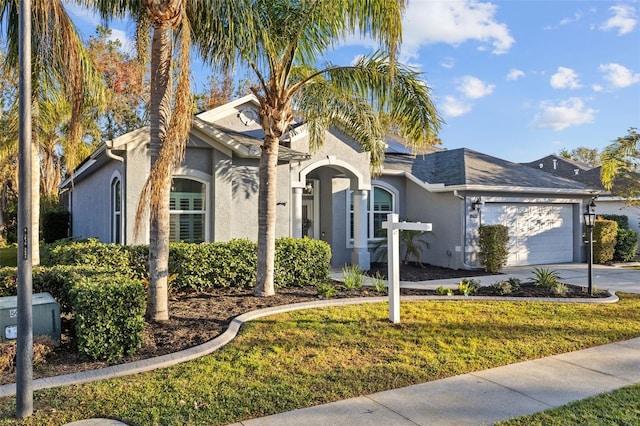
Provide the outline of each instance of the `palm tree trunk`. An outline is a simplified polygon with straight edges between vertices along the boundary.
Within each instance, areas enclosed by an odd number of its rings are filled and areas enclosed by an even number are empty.
[[[276,189],[277,183],[276,179],[279,142],[278,138],[266,136],[264,142],[259,167],[259,210],[260,214],[258,220],[259,227],[257,269],[257,280],[254,292],[255,296],[271,296],[275,294],[274,281],[275,246],[276,212]]]
[[[30,242],[32,249],[32,266],[36,266],[40,264],[39,238],[40,224],[40,159],[37,126],[32,126],[31,168],[31,187],[32,197],[31,206],[32,210],[31,219],[31,235]],[[37,96],[33,96],[32,107],[32,123],[38,123],[39,117],[39,108],[36,100]]]
[[[149,279],[147,310],[146,315],[149,320],[158,321],[165,321],[169,319],[168,302],[168,270],[169,248],[169,202],[171,179],[171,170],[163,170],[162,174],[168,174],[168,178],[155,180],[155,185],[162,185],[157,188],[158,197],[152,196],[150,202]],[[154,25],[153,33],[151,61],[150,141],[150,153],[152,170],[158,158],[166,136],[167,128],[171,115],[172,84],[171,80],[172,48],[172,33],[170,23],[166,23]]]

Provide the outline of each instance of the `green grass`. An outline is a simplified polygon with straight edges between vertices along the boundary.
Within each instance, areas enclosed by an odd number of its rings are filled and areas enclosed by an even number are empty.
[[[83,385],[36,391],[34,416],[20,421],[14,420],[15,398],[0,398],[0,424],[55,425],[92,417],[117,418],[128,424],[145,425],[219,425],[347,398],[517,362],[585,348],[640,336],[640,295],[625,294],[617,304],[566,304],[522,302],[446,301],[404,302],[401,307],[402,324],[389,324],[387,303],[297,311],[253,321],[244,326],[238,338],[219,351],[197,360],[158,371]]]
[[[17,247],[8,247],[6,248],[0,248],[0,267],[9,266],[13,267],[17,266]]]
[[[564,406],[542,412],[537,414],[520,417],[509,421],[496,423],[501,426],[531,426],[554,425],[572,426],[591,425],[637,425],[640,421],[640,385],[634,385],[580,401],[574,402]]]

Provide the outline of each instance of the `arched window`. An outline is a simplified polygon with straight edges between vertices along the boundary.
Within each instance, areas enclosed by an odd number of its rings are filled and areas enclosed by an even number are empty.
[[[122,241],[122,203],[121,184],[121,180],[117,177],[112,180],[111,189],[111,241],[119,245]]]
[[[179,242],[199,243],[205,241],[205,227],[206,209],[205,184],[195,180],[184,178],[174,178],[170,195],[170,241]]]
[[[381,239],[386,237],[386,230],[382,228],[382,222],[387,220],[387,215],[395,212],[395,193],[388,188],[380,185],[373,185],[368,197],[367,220],[367,233],[368,239]],[[353,195],[350,190],[350,210],[349,219],[350,239],[353,239],[354,232],[353,227],[354,210]]]

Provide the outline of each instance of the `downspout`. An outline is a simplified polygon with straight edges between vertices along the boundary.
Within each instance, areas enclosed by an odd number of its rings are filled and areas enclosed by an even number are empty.
[[[455,188],[453,191],[453,195],[457,198],[463,201],[463,230],[462,253],[462,264],[465,269],[470,270],[474,270],[479,268],[473,265],[469,265],[466,261],[466,247],[467,225],[467,215],[466,200],[466,196],[461,196]]]

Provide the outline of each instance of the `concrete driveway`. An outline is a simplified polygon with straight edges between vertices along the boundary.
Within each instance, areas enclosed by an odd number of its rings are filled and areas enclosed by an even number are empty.
[[[479,279],[482,285],[490,285],[497,281],[504,280],[514,276],[524,281],[530,281],[535,267],[549,269],[558,273],[562,282],[586,287],[588,283],[588,267],[586,263],[566,263],[564,264],[553,264],[533,266],[521,266],[504,268],[499,275],[490,275],[470,278]],[[593,287],[599,289],[624,292],[640,293],[640,269],[631,269],[627,267],[634,265],[640,268],[640,263],[614,266],[593,265]],[[401,281],[401,288],[434,289],[440,286],[457,286],[461,278],[453,278],[451,279],[416,282]]]
[[[624,266],[630,266],[630,264],[615,266],[593,265],[593,287],[605,290],[636,293],[640,293],[640,269],[631,269]],[[538,268],[546,268],[557,272],[561,278],[561,281],[570,284],[585,286],[588,284],[588,265],[584,263],[572,263],[566,264],[539,265]],[[521,279],[530,279],[534,268],[533,266],[526,266],[522,267],[509,267],[502,270],[503,274],[510,276],[515,276]],[[490,284],[490,282],[482,280],[482,284]],[[640,268],[639,264],[633,264]]]

